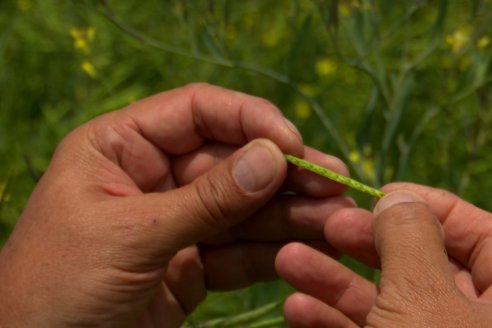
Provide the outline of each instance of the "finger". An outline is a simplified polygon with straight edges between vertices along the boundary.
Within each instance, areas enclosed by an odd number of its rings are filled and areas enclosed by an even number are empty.
[[[324,235],[327,241],[337,250],[354,258],[371,267],[379,267],[380,264],[379,257],[374,246],[373,229],[373,214],[364,209],[344,207],[339,209],[327,218],[324,228]]]
[[[101,154],[123,170],[128,176],[126,180],[117,176],[119,182],[116,187],[114,182],[105,189],[115,190],[114,195],[138,195],[138,188],[145,192],[165,189],[173,186],[173,181],[169,175],[167,155],[185,154],[195,149],[208,140],[239,146],[258,138],[271,139],[283,152],[303,156],[302,137],[292,123],[285,119],[280,111],[275,106],[263,99],[206,84],[192,84],[185,87],[161,93],[137,102],[122,110],[103,115],[80,128],[67,139],[76,139],[82,136],[89,151],[81,147],[76,159],[85,158],[95,149],[96,158],[91,161],[98,163],[96,175],[106,181],[104,173],[116,171],[100,160],[97,155]],[[82,164],[86,168],[86,160]],[[100,167],[105,168],[102,173]],[[115,177],[109,180],[114,181]]]
[[[245,287],[257,282],[273,280],[278,278],[274,265],[277,252],[286,244],[279,242],[238,242],[226,245],[218,246],[200,245],[201,255],[207,278],[207,288],[213,290],[231,290]],[[327,256],[336,257],[338,255],[326,242],[320,241],[313,241],[308,244]]]
[[[323,235],[323,227],[327,217],[341,208],[354,207],[355,205],[352,199],[342,196],[325,199],[315,199],[302,197],[282,196],[280,200],[270,204],[256,214],[252,219],[245,221],[232,229],[232,234],[238,238],[249,240],[278,240],[309,239],[313,238],[322,239]]]
[[[483,264],[488,263],[492,263],[492,252],[486,250],[492,249],[492,215],[461,199],[457,196],[444,190],[408,183],[396,183],[385,186],[383,189],[386,193],[397,190],[408,190],[419,194],[428,204],[432,211],[442,223],[446,237],[446,248],[449,255],[460,262],[464,266],[470,269],[476,287],[480,293],[484,292],[488,287],[492,285],[492,266]]]
[[[371,283],[357,275],[335,260],[300,243],[292,243],[284,247],[277,256],[275,265],[279,275],[297,289],[320,300],[344,314],[349,318],[360,325],[364,324],[366,317],[374,303],[376,296],[376,287]]]
[[[227,145],[222,143],[210,142],[189,153],[179,156],[174,156],[172,162],[172,170],[177,186],[183,186],[191,183],[198,178],[203,175],[226,159],[239,149],[237,146]]]
[[[471,274],[468,269],[463,267],[462,264],[450,258],[450,263],[449,263],[454,280],[457,287],[468,299],[476,301],[480,296],[473,282],[473,278]]]
[[[274,105],[263,99],[203,83],[199,83],[161,93],[138,102],[128,107],[122,114],[130,117],[134,124],[145,137],[164,151],[174,154],[184,154],[196,148],[206,140],[213,140],[233,145],[242,145],[254,139],[263,138],[271,140],[278,145],[281,150],[287,153],[302,154],[302,143],[300,135],[296,128],[284,118],[281,112]]]
[[[346,190],[346,186],[335,182],[308,171],[289,165],[287,188],[293,191],[316,197],[326,197],[341,194]],[[317,164],[321,166],[326,167],[345,176],[349,176],[349,172],[347,167],[341,160],[336,157],[322,153],[312,148],[305,147],[304,154],[304,159]]]
[[[207,285],[210,290],[232,290],[246,287],[256,282],[267,281],[277,278],[273,265],[275,256],[281,246],[280,244],[275,245],[254,243],[256,244],[250,244],[236,245],[228,247],[209,247],[206,252],[202,252],[202,258],[206,269]]]
[[[196,306],[204,300],[206,296],[206,292],[205,271],[202,263],[200,259],[198,248],[195,246],[191,246],[180,251],[175,255],[169,263],[165,275],[164,280],[169,289],[180,304],[185,314],[189,314],[194,310]]]
[[[208,143],[194,151],[182,156],[175,156],[173,159],[172,169],[175,180],[178,185],[184,185],[191,182],[228,157],[237,149],[237,147],[218,143]],[[315,197],[326,197],[341,194],[346,188],[346,187],[333,181],[307,171],[290,166],[288,174],[285,188],[294,192]],[[304,147],[305,159],[329,168],[344,175],[348,175],[348,170],[344,163],[336,157],[324,154],[309,147]]]
[[[153,327],[158,326],[164,328],[180,327],[186,319],[186,315],[179,301],[172,292],[165,284],[161,283],[158,287],[151,304],[147,305],[147,309],[143,314],[138,323],[138,327]]]
[[[121,118],[121,113],[117,111],[99,117],[71,132],[58,146],[47,174],[52,172],[56,175],[65,174],[70,174],[70,179],[78,178],[82,183],[95,184],[97,189],[101,189],[103,193],[115,196],[131,196],[163,189],[174,187],[170,167],[169,159],[160,149],[143,137],[136,126],[126,117]]]
[[[191,313],[200,302],[205,298],[207,289],[212,290],[230,290],[245,287],[260,281],[266,281],[278,278],[273,266],[275,255],[283,245],[282,243],[237,243],[229,245],[215,247],[201,246],[200,251],[194,246],[179,251],[168,264],[164,280],[173,297],[166,297],[171,304],[178,303],[186,315]],[[336,256],[336,252],[324,242],[315,242],[310,245],[332,256]]]
[[[245,147],[187,186],[162,193],[158,193],[122,198],[110,204],[111,209],[107,209],[115,217],[119,217],[123,226],[129,225],[135,231],[124,241],[132,252],[139,250],[145,253],[141,260],[162,260],[164,254],[171,255],[176,251],[219,233],[246,218],[265,204],[276,192],[283,182],[286,172],[286,164],[282,152],[269,140],[255,140]]]
[[[390,294],[392,303],[405,304],[414,308],[416,304],[409,304],[417,299],[427,304],[417,304],[418,305],[429,306],[429,302],[438,302],[443,296],[448,297],[454,286],[447,258],[444,251],[444,236],[439,222],[421,197],[408,191],[396,191],[385,196],[377,204],[374,211],[375,215],[374,230],[375,245],[381,259],[381,294]]]
[[[284,313],[285,321],[288,323],[289,327],[302,328],[328,327],[333,328],[353,328],[360,327],[339,311],[315,298],[305,294],[297,293],[288,297],[284,305]]]
[[[352,207],[356,206],[352,199],[342,196],[325,199],[318,199],[305,197],[286,195],[279,195],[251,217],[221,234],[212,238],[208,243],[223,243],[235,240],[264,241],[281,241],[296,240],[319,239],[323,239],[323,227],[326,220],[332,213],[342,208]]]

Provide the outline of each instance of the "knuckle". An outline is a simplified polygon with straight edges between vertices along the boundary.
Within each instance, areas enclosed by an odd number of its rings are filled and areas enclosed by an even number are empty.
[[[230,203],[231,193],[224,182],[218,181],[214,181],[210,176],[206,175],[201,179],[198,179],[195,187],[196,193],[196,203],[201,217],[207,225],[214,227],[222,226],[227,222],[225,222],[231,212]]]
[[[277,106],[276,106],[270,101],[264,98],[251,96],[249,97],[248,97],[243,105],[244,108],[261,108],[263,112],[264,111],[269,111],[280,114],[281,113]]]
[[[413,323],[408,327],[458,327],[454,323],[450,322],[449,317],[443,309],[466,309],[466,304],[463,303],[459,296],[444,284],[436,281],[432,284],[422,284],[422,280],[410,279],[401,279],[397,285],[392,285],[392,288],[388,288],[388,282],[377,299],[375,305],[367,318],[367,322],[372,326],[388,326],[388,319],[400,323],[394,326],[401,326],[400,324],[407,321]]]

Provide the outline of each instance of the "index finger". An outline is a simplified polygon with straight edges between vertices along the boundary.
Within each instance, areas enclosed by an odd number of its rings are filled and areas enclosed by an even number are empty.
[[[266,138],[276,143],[283,152],[302,155],[303,151],[302,140],[298,131],[289,121],[285,119],[280,110],[266,100],[239,92],[203,83],[198,83],[158,94],[131,105],[122,111],[122,115],[128,115],[144,137],[158,147],[171,154],[184,154],[198,147],[208,139],[234,145],[242,145],[256,138]]]

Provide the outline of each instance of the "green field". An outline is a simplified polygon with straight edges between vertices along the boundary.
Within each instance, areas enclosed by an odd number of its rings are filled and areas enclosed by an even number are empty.
[[[370,185],[380,186],[392,181],[410,181],[448,189],[482,208],[492,210],[492,151],[491,63],[492,49],[492,0],[447,1],[335,0],[234,1],[230,0],[186,1],[16,0],[0,1],[0,200],[0,245],[6,239],[37,181],[47,166],[56,145],[68,131],[99,114],[119,108],[148,95],[196,81],[204,81],[266,98],[276,104],[301,130],[306,144],[340,157],[349,164],[352,176]],[[190,325],[200,327],[282,327],[278,303],[291,289],[283,283],[273,282],[232,293],[214,293],[190,320]],[[372,278],[378,274],[348,259],[343,260],[366,276]],[[351,193],[362,206],[369,207],[372,200],[366,195]]]

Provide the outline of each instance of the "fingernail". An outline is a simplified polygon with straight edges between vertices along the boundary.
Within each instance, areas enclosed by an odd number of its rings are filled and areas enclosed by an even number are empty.
[[[405,191],[401,190],[402,191],[395,191],[388,194],[378,201],[373,211],[376,216],[383,211],[391,207],[401,203],[425,202],[423,198],[417,194],[409,191]]]
[[[264,146],[260,144],[250,146],[242,156],[237,159],[234,165],[232,173],[235,180],[239,187],[248,192],[256,192],[266,187],[274,178],[276,176],[277,170],[272,152]]]
[[[285,119],[285,123],[288,129],[292,132],[297,136],[301,143],[303,143],[302,135],[301,135],[299,131],[293,123],[287,119]]]

